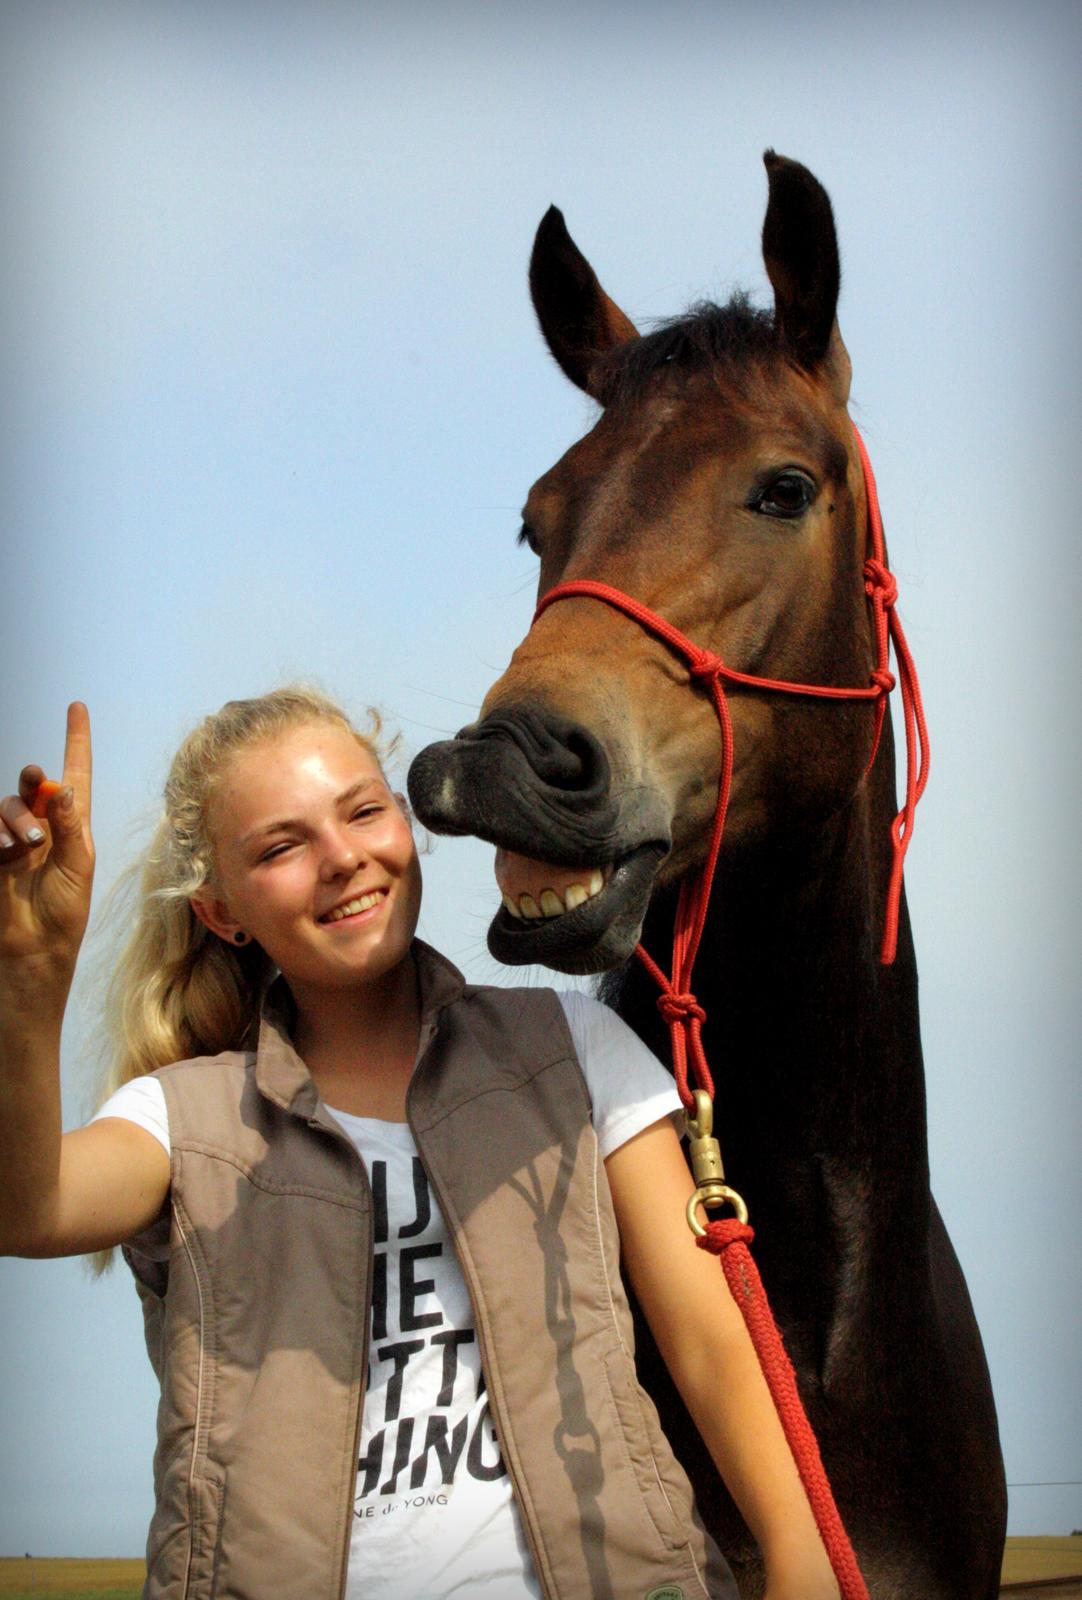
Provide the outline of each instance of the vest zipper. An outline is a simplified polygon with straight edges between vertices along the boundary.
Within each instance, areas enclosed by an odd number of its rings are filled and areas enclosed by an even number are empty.
[[[348,1498],[346,1504],[346,1533],[341,1554],[338,1600],[344,1600],[347,1581],[352,1529],[350,1513],[356,1485],[358,1455],[367,1382],[371,1336],[371,1319],[374,1265],[374,1230],[371,1223],[373,1199],[368,1171],[354,1143],[341,1130],[324,1128],[322,1124],[315,1123],[323,1132],[330,1132],[348,1147],[351,1157],[359,1164],[369,1205],[368,1254],[364,1278],[365,1290],[363,1314],[359,1392],[355,1411]],[[436,1033],[436,1022],[431,1020],[422,1026],[413,1073],[417,1071]]]
[[[374,1271],[374,1231],[372,1225],[373,1200],[368,1171],[355,1145],[340,1129],[330,1128],[310,1117],[309,1125],[329,1134],[347,1147],[351,1159],[356,1162],[361,1172],[363,1188],[368,1202],[367,1259],[363,1276],[364,1292],[361,1325],[360,1361],[355,1369],[357,1396],[354,1412],[352,1439],[344,1517],[345,1536],[342,1543],[337,1591],[338,1600],[344,1600],[347,1581],[352,1530],[351,1511],[356,1482],[358,1452],[367,1382],[371,1329],[372,1287]]]
[[[345,1523],[346,1531],[341,1558],[341,1568],[338,1592],[339,1600],[343,1600],[347,1584],[349,1555],[352,1537],[352,1506],[356,1488],[358,1452],[367,1387],[371,1331],[372,1287],[374,1272],[374,1256],[373,1199],[367,1168],[354,1147],[354,1152],[361,1167],[368,1201],[369,1218],[364,1300],[362,1322],[361,1358],[358,1377],[358,1398],[355,1410],[349,1471]]]
[[[424,1171],[430,1184],[438,1206],[448,1226],[448,1233],[466,1285],[472,1309],[485,1390],[496,1427],[501,1456],[503,1456],[503,1440],[511,1431],[504,1427],[505,1418],[488,1380],[489,1366],[485,1334],[477,1309],[478,1300],[472,1275],[459,1250],[457,1228],[451,1225],[449,1212],[438,1182],[426,1161],[421,1141],[409,1115],[409,1093],[407,1089],[407,1117]],[[514,1477],[504,1457],[504,1464],[510,1478],[514,1503],[522,1523],[530,1550],[536,1579],[544,1600],[558,1600],[547,1581],[541,1555],[543,1545],[531,1511],[519,1496]]]

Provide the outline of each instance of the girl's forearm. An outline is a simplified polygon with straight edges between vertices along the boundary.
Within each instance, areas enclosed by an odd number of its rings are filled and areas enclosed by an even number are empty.
[[[766,1600],[836,1600],[838,1591],[801,1482],[746,1327],[717,1260],[695,1248],[684,1217],[692,1182],[671,1126],[660,1122],[614,1153],[606,1162],[627,1270],[665,1362],[733,1498],[762,1549],[767,1568]]]
[[[0,985],[0,1254],[32,1254],[55,1204],[59,1172],[61,1138],[60,1039],[63,1015],[63,997],[7,981]]]
[[[688,1407],[734,1500],[761,1549],[767,1570],[767,1596],[800,1595],[806,1600],[832,1600],[838,1590],[801,1481],[757,1357],[738,1312],[725,1289],[725,1297],[737,1321],[725,1329],[724,1334],[692,1353],[685,1349],[673,1362],[673,1371]]]

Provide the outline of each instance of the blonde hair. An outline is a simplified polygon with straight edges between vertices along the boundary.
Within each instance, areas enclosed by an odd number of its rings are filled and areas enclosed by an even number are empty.
[[[273,969],[258,945],[232,946],[211,931],[195,916],[190,899],[214,877],[214,852],[206,821],[211,801],[233,756],[296,725],[325,722],[348,731],[382,765],[397,743],[380,744],[381,720],[371,708],[369,732],[359,732],[342,708],[314,688],[291,685],[256,698],[230,701],[203,721],[187,736],[174,758],[164,788],[164,810],[148,848],[125,877],[135,900],[132,929],[106,989],[104,1008],[105,1063],[101,1100],[131,1079],[177,1060],[254,1046],[260,1004]]]

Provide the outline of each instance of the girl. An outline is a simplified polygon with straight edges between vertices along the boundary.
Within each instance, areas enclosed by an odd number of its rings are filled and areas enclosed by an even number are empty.
[[[136,926],[113,987],[114,1092],[90,1125],[62,1136],[58,1060],[62,1017],[88,912],[93,868],[89,721],[82,705],[69,710],[63,783],[40,823],[30,811],[43,772],[31,765],[0,809],[0,1247],[30,1257],[123,1248],[143,1304],[149,1353],[162,1387],[146,1597],[427,1600],[468,1593],[496,1600],[736,1596],[732,1578],[696,1517],[687,1484],[635,1379],[621,1261],[706,1443],[763,1550],[769,1600],[818,1600],[838,1592],[747,1337],[715,1262],[694,1249],[683,1217],[691,1185],[671,1118],[679,1103],[668,1074],[610,1011],[580,995],[473,987],[415,936],[422,882],[409,820],[385,779],[376,745],[321,696],[289,690],[224,706],[183,743],[165,785],[165,813],[144,864]]]

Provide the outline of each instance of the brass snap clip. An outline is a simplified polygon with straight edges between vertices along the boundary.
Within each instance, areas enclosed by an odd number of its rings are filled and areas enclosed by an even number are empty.
[[[724,1171],[719,1143],[713,1136],[713,1107],[711,1097],[702,1088],[693,1091],[696,1112],[684,1111],[695,1190],[689,1199],[686,1211],[688,1226],[696,1237],[704,1237],[706,1230],[696,1214],[700,1205],[705,1209],[727,1204],[732,1207],[739,1221],[746,1224],[748,1219],[747,1207],[741,1196],[724,1182]]]

